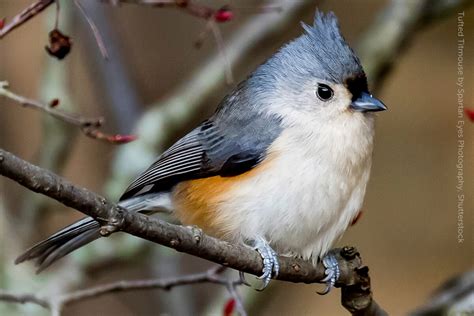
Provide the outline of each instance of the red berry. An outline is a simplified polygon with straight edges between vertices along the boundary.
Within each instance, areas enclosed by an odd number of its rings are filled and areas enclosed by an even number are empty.
[[[232,315],[233,312],[235,308],[236,303],[235,299],[231,298],[225,303],[223,312],[223,316],[228,316]]]
[[[110,141],[114,143],[122,144],[126,143],[131,142],[137,139],[137,136],[135,135],[115,135],[111,137],[110,136]]]
[[[225,22],[232,20],[234,16],[234,14],[231,10],[224,8],[220,8],[222,9],[217,10],[214,15],[214,19],[218,22],[222,23]]]

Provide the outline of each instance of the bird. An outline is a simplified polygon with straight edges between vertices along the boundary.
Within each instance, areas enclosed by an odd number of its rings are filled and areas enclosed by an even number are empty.
[[[259,252],[263,262],[262,280],[264,289],[279,272],[278,256],[298,257],[316,264],[322,262],[326,268],[326,293],[334,286],[340,273],[338,263],[330,249],[352,222],[358,218],[363,202],[371,170],[373,150],[376,112],[386,110],[384,103],[370,94],[366,75],[359,59],[341,34],[337,18],[333,12],[324,13],[316,9],[313,25],[302,24],[303,34],[283,46],[224,97],[213,114],[166,150],[142,173],[132,182],[117,203],[128,211],[145,213],[170,212],[184,225],[196,226],[209,235],[231,242],[244,244]],[[16,263],[34,259],[40,272],[62,257],[100,237],[100,224],[91,217],[85,217],[30,248],[16,259]]]

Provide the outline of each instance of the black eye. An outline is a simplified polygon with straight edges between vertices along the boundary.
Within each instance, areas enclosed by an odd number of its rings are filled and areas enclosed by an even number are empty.
[[[317,95],[320,100],[325,101],[326,101],[330,100],[333,96],[334,92],[333,91],[328,85],[324,84],[318,84],[317,91]]]

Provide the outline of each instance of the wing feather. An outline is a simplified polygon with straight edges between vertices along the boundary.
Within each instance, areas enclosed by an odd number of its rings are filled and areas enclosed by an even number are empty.
[[[268,147],[281,131],[279,118],[261,114],[264,112],[248,112],[242,109],[237,111],[237,107],[246,106],[246,101],[235,103],[239,99],[235,96],[244,97],[241,87],[234,92],[234,97],[224,99],[222,104],[227,105],[218,109],[212,118],[206,121],[178,141],[162,154],[149,168],[133,181],[122,196],[121,200],[148,193],[166,191],[170,189],[177,183],[181,181],[218,175],[225,176],[233,176],[248,171],[262,161]]]
[[[152,190],[153,185],[159,182],[179,175],[188,174],[190,175],[199,172],[202,168],[204,149],[201,141],[199,141],[199,127],[179,140],[159,157],[153,164],[134,181],[130,185],[122,196],[121,200],[134,196],[138,192],[141,194],[147,193],[140,190],[149,185]]]

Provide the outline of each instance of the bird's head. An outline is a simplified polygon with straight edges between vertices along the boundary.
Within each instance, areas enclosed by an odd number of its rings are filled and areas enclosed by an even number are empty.
[[[258,68],[250,78],[249,83],[254,91],[267,106],[287,117],[304,115],[308,118],[330,119],[342,114],[349,114],[361,115],[365,113],[386,110],[385,105],[369,93],[366,76],[359,59],[347,43],[340,32],[337,19],[332,12],[326,14],[317,12],[312,26],[302,24],[305,31],[301,36],[285,45],[273,56]]]

